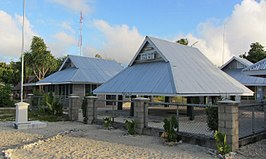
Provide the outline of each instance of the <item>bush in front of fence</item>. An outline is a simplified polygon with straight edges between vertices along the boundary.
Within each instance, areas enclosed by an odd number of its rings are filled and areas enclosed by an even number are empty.
[[[175,116],[173,116],[169,119],[164,119],[164,123],[163,128],[164,126],[164,132],[162,136],[163,137],[167,139],[167,142],[176,142],[180,140],[181,140],[181,138],[177,133],[179,125],[178,121]]]
[[[218,131],[215,131],[214,138],[216,142],[217,149],[219,153],[220,154],[224,156],[226,154],[230,152],[231,152],[231,148],[227,143],[226,138],[226,134],[224,134]]]
[[[111,122],[111,118],[109,117],[105,117],[107,118],[103,118],[103,124],[105,128],[109,129],[110,127]]]
[[[207,120],[207,124],[209,128],[211,131],[215,131],[218,130],[218,107],[210,107],[210,106],[206,108]]]
[[[129,121],[131,120],[126,120],[125,122],[125,126],[128,132],[128,134],[133,135],[136,133],[135,130],[135,125],[136,125],[134,120]]]
[[[83,118],[83,123],[86,124],[88,123],[87,109],[87,100],[84,98],[82,102],[82,108],[81,106],[82,110]]]

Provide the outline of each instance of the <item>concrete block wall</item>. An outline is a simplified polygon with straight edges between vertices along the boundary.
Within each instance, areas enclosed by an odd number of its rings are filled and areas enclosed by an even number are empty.
[[[79,96],[75,96],[71,95],[73,96],[69,96],[69,119],[73,121],[78,121],[79,117],[78,119],[79,109],[81,109],[81,101]]]
[[[134,105],[134,118],[136,126],[135,129],[138,134],[143,134],[143,131],[145,127],[148,127],[148,107],[145,103],[149,101],[151,99],[145,98],[135,98],[133,99]]]
[[[218,109],[218,130],[222,133],[226,134],[227,142],[231,147],[233,152],[239,148],[239,127],[238,112],[238,108],[239,102],[228,100],[225,101],[223,101],[219,102]]]

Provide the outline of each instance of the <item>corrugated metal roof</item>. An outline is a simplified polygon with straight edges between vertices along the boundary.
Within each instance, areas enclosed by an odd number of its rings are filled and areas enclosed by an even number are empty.
[[[253,92],[215,66],[197,49],[192,47],[182,45],[150,37],[146,37],[141,47],[142,48],[146,42],[150,43],[158,53],[160,53],[164,60],[163,62],[145,63],[140,64],[134,63],[141,49],[137,53],[126,69],[118,74],[110,80],[99,87],[93,93],[100,94],[108,93],[113,94],[138,94],[153,95],[170,95],[174,96],[178,95],[183,96],[215,96],[224,94],[231,95],[252,95]],[[156,87],[149,83],[156,83]],[[158,69],[153,69],[154,66]],[[150,73],[151,71],[155,72]]]
[[[121,65],[118,63],[114,61],[95,58],[90,58],[86,57],[69,55],[61,67],[60,70],[42,80],[38,82],[37,81],[37,85],[48,84],[53,84],[74,83],[95,83],[100,84],[105,82],[115,75],[123,69]],[[68,60],[73,63],[75,67],[64,68],[63,65],[65,65]]]
[[[234,56],[233,57],[220,67],[220,69],[223,69],[225,67],[234,60],[235,60],[242,64],[246,67],[253,65],[254,64],[246,59]]]
[[[253,75],[257,76],[256,75],[260,76],[261,75],[265,76],[266,74],[266,58],[263,59],[248,67],[244,69],[243,68],[243,72],[249,75]]]
[[[225,72],[232,77],[238,81],[246,86],[266,86],[266,78],[256,77],[251,76],[247,75],[241,71],[243,70],[241,69],[229,69],[231,70],[226,70]]]

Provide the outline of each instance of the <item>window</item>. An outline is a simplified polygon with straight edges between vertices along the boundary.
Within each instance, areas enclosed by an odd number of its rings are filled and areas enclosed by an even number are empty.
[[[97,85],[95,84],[86,84],[85,87],[85,93],[86,97],[88,95],[93,95],[93,90],[97,88]]]
[[[140,60],[150,60],[155,59],[155,55],[154,52],[150,52],[148,53],[144,53],[140,54]]]

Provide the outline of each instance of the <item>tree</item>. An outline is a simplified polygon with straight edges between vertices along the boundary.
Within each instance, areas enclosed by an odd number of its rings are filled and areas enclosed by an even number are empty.
[[[25,55],[25,65],[29,68],[27,69],[32,69],[33,74],[35,75],[38,80],[41,80],[45,78],[45,76],[51,72],[53,72],[57,67],[57,62],[53,55],[52,55],[50,51],[47,51],[47,47],[42,38],[35,36],[34,36],[32,40],[31,47],[29,48],[31,48],[30,52],[26,52]]]
[[[252,43],[250,46],[250,49],[247,54],[245,53],[239,56],[242,58],[244,58],[254,63],[255,63],[265,58],[266,58],[266,51],[264,50],[264,46],[263,46],[258,42],[254,42],[256,43]]]
[[[102,59],[102,56],[100,54],[96,54],[95,57],[98,58]]]
[[[176,43],[178,43],[182,45],[188,45],[188,39],[184,38],[182,38],[176,41]]]
[[[2,82],[8,84],[16,85],[19,82],[20,78],[20,62],[15,62],[11,61],[9,64],[2,62],[0,64],[0,82]]]

